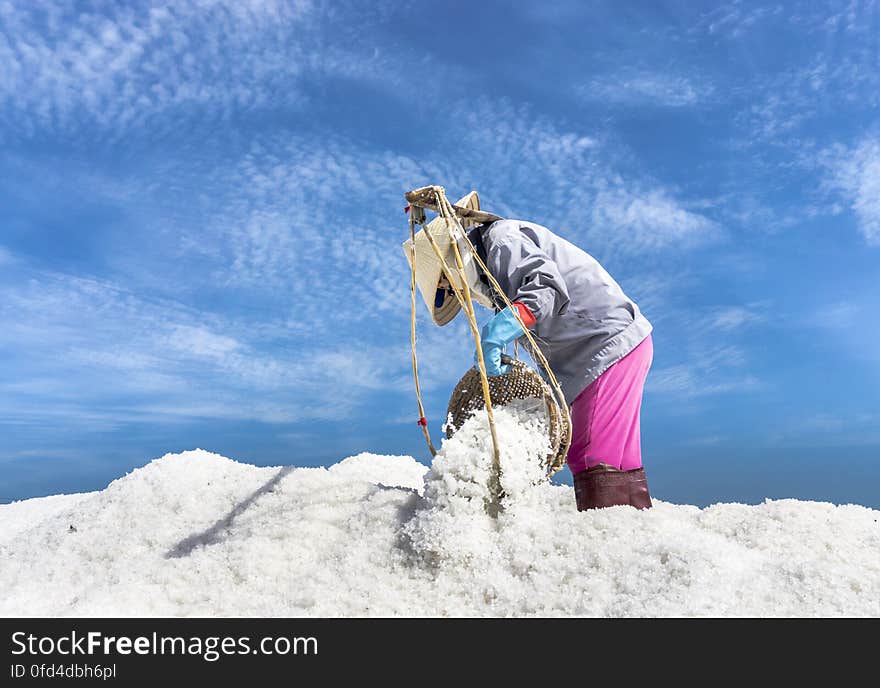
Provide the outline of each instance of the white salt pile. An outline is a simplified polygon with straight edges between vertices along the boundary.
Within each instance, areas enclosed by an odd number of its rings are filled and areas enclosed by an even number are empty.
[[[201,616],[530,615],[788,615],[880,615],[880,512],[860,506],[784,500],[757,505],[720,504],[704,509],[655,501],[654,509],[640,512],[625,506],[578,514],[571,488],[535,482],[546,447],[535,419],[501,408],[495,413],[502,444],[504,511],[494,520],[485,510],[491,447],[484,414],[471,419],[442,447],[429,472],[412,458],[361,454],[327,468],[257,468],[200,450],[165,456],[93,493],[30,500],[0,507],[0,615],[197,615]]]

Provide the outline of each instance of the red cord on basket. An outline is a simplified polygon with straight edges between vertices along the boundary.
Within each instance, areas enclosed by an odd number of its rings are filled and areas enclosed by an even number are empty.
[[[408,205],[404,208],[404,212],[408,214],[412,206]]]
[[[427,418],[425,417],[420,417],[420,418],[417,422],[418,425],[426,427],[427,425]]]

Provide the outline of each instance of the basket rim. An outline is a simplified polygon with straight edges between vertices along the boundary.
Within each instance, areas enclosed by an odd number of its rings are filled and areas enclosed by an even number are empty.
[[[545,456],[544,465],[547,479],[566,464],[568,439],[571,435],[570,417],[567,408],[563,408],[550,386],[533,367],[519,359],[505,357],[505,362],[513,366],[507,373],[489,378],[490,390],[494,405],[502,407],[514,399],[537,398],[544,400],[547,408],[548,430],[551,451]],[[485,407],[480,373],[476,366],[471,366],[459,380],[453,389],[447,407],[445,428],[447,438],[451,437],[475,411]],[[494,390],[503,380],[510,380],[512,375],[527,376],[531,384],[536,386],[540,393],[512,397],[505,402],[496,402]],[[469,393],[465,408],[462,407],[461,395]]]

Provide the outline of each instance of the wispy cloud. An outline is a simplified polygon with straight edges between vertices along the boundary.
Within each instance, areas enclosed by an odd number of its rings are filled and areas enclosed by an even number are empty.
[[[806,322],[807,325],[817,327],[833,330],[845,330],[855,326],[860,317],[862,310],[861,306],[855,303],[849,302],[839,302],[819,307],[809,318]]]
[[[856,217],[859,229],[868,243],[873,246],[880,246],[880,137],[868,136],[852,147],[837,146],[827,150],[823,156],[829,169],[828,185],[839,192]]]
[[[311,78],[354,78],[377,87],[403,83],[391,56],[361,42],[357,29],[385,15],[381,9],[347,3],[322,4],[306,0],[244,0],[232,3],[215,0],[186,3],[162,1],[131,4],[100,0],[85,8],[72,1],[41,6],[13,0],[0,4],[0,114],[0,140],[62,132],[71,140],[87,140],[86,130],[97,128],[112,140],[142,129],[164,137],[178,132],[220,128],[234,118],[260,112],[299,111],[310,101],[304,83]]]
[[[700,309],[673,310],[665,319],[665,329],[675,328],[677,332],[678,349],[667,356],[665,360],[678,359],[679,363],[653,368],[648,378],[647,388],[650,392],[688,398],[694,398],[717,395],[754,392],[765,388],[767,383],[750,370],[750,358],[747,348],[738,343],[737,335],[742,335],[747,327],[763,322],[765,318],[763,304],[751,304]]]
[[[602,189],[597,193],[592,210],[593,227],[599,228],[594,233],[607,232],[624,236],[623,242],[630,252],[648,252],[672,245],[683,247],[718,236],[719,226],[702,214],[688,210],[675,200],[663,189],[642,190],[621,185],[616,188]]]
[[[199,357],[214,358],[221,358],[240,348],[241,343],[230,337],[211,332],[203,327],[195,327],[191,325],[175,325],[167,341],[170,347],[179,351]]]
[[[739,330],[747,326],[759,323],[765,320],[765,314],[753,306],[735,305],[737,306],[722,307],[715,310],[711,317],[711,326],[723,331],[730,331]]]
[[[486,207],[506,215],[540,221],[560,232],[567,226],[584,235],[583,207],[590,208],[605,232],[615,223],[632,236],[624,248],[630,256],[669,246],[683,247],[713,231],[713,222],[688,209],[662,183],[634,172],[621,176],[595,132],[564,127],[522,105],[485,99],[447,103],[440,114],[446,124],[437,148],[419,156],[390,151],[331,131],[320,137],[270,131],[254,133],[246,145],[219,150],[212,144],[117,173],[83,166],[50,172],[58,192],[93,198],[125,210],[130,241],[144,250],[112,256],[118,271],[137,280],[90,279],[30,269],[28,282],[7,284],[9,297],[0,318],[15,324],[0,335],[0,345],[26,350],[17,379],[4,379],[10,416],[19,422],[73,417],[72,400],[80,398],[83,424],[142,422],[152,418],[238,418],[280,422],[353,417],[374,394],[412,396],[409,350],[409,276],[400,246],[406,234],[403,191],[428,183],[445,182],[450,195],[478,188]],[[419,299],[419,354],[423,387],[433,406],[444,406],[449,387],[471,365],[472,343],[463,321],[441,330],[428,323]],[[610,232],[589,237],[596,249],[620,244]],[[39,164],[21,164],[20,179],[42,175]],[[88,379],[88,400],[76,393]],[[219,300],[223,308],[204,307]]]
[[[277,87],[302,68],[302,61],[278,50],[280,44],[309,15],[308,3],[267,2],[210,3],[163,3],[135,6],[98,2],[91,12],[85,12],[74,3],[52,3],[37,13],[29,3],[4,3],[0,8],[0,60],[5,65],[0,80],[0,93],[12,112],[36,115],[23,121],[5,117],[6,127],[23,128],[69,127],[72,118],[83,116],[102,126],[126,126],[134,122],[144,122],[156,112],[180,105],[210,104],[222,116],[237,107],[247,108],[266,103]],[[245,50],[255,39],[264,45],[261,51]],[[300,95],[285,89],[282,96],[289,101]],[[233,53],[241,59],[227,59]]]
[[[696,105],[711,97],[714,89],[710,84],[699,83],[685,76],[648,72],[631,71],[596,78],[578,88],[577,93],[584,100],[618,105],[631,106],[683,107]]]
[[[867,5],[838,12],[733,3],[706,12],[687,8],[657,19],[655,11],[632,10],[604,44],[596,21],[596,50],[585,57],[560,40],[518,58],[536,63],[525,69],[508,55],[480,55],[480,69],[449,44],[429,45],[394,24],[422,10],[360,3],[252,2],[55,3],[50,6],[0,0],[0,122],[2,200],[10,199],[18,223],[0,251],[0,354],[0,418],[29,427],[119,428],[131,423],[181,423],[197,418],[307,425],[316,420],[395,417],[412,406],[409,347],[409,276],[400,246],[407,234],[403,191],[429,183],[443,183],[451,196],[477,188],[487,210],[544,224],[599,257],[657,326],[658,360],[648,388],[684,399],[752,391],[769,384],[751,370],[753,328],[774,326],[767,301],[725,288],[732,273],[719,254],[724,249],[776,263],[740,235],[759,227],[793,228],[817,214],[849,207],[868,241],[878,242],[877,137],[835,149],[813,127],[843,102],[850,114],[869,112],[880,94]],[[418,300],[420,377],[432,417],[443,411],[450,386],[471,365],[472,340],[462,318],[442,330],[432,325]],[[574,2],[522,9],[508,30],[520,31],[523,14],[541,14],[544,34],[596,14]],[[804,53],[782,49],[768,64],[753,40],[782,26],[815,40]],[[821,150],[830,203],[802,192],[817,176],[803,161]],[[618,115],[624,107],[647,111],[663,134],[641,127],[636,137]],[[544,100],[549,66],[558,65],[565,93]],[[838,51],[834,32],[859,32],[860,47]],[[425,73],[443,85],[441,97],[412,83]],[[854,315],[842,305],[822,319],[840,324]],[[84,211],[70,222],[66,210]]]
[[[734,91],[734,100],[742,100],[745,106],[735,120],[749,133],[751,145],[769,144],[790,149],[794,155],[812,145],[818,130],[808,125],[838,111],[843,102],[849,108],[869,110],[880,104],[880,76],[874,68],[870,56],[853,50],[840,53],[820,53],[805,63],[795,63],[776,73],[764,74]]]
[[[352,322],[405,313],[409,306],[408,279],[400,247],[407,228],[402,210],[404,190],[429,183],[444,182],[450,196],[475,188],[481,193],[483,206],[505,216],[532,220],[588,240],[595,250],[618,250],[632,255],[669,247],[685,248],[717,236],[718,226],[698,211],[688,209],[669,190],[650,178],[621,176],[601,150],[602,143],[585,131],[567,131],[521,107],[486,100],[450,108],[445,119],[449,147],[421,158],[375,150],[361,142],[330,134],[317,142],[297,136],[273,136],[257,139],[241,159],[198,178],[198,185],[213,190],[208,222],[195,229],[182,228],[182,246],[217,265],[214,280],[231,287],[285,290],[302,321],[321,322],[326,303],[333,303],[336,314]],[[584,209],[593,217],[584,222]]]
[[[592,131],[568,130],[522,106],[484,99],[452,110],[447,121],[455,141],[450,141],[453,157],[443,169],[454,180],[469,180],[484,193],[485,206],[502,215],[535,221],[591,247],[593,251],[606,256],[616,253],[638,255],[673,246],[685,248],[718,236],[719,226],[699,209],[693,208],[669,186],[637,168],[623,173],[618,151],[608,148],[602,136]]]
[[[197,310],[172,301],[145,300],[108,282],[57,275],[30,280],[23,288],[6,284],[0,316],[7,326],[0,335],[0,346],[17,350],[19,373],[14,376],[9,368],[1,378],[3,416],[10,422],[64,417],[88,423],[145,422],[157,416],[244,418],[273,422],[288,422],[311,418],[343,418],[351,415],[365,393],[381,389],[402,390],[408,380],[408,355],[402,342],[389,349],[363,345],[355,341],[328,347],[304,347],[296,336],[290,336],[286,350],[268,349],[245,325],[230,317]],[[77,400],[83,413],[72,411]],[[126,402],[109,403],[113,399],[126,398]]]
[[[712,395],[732,393],[749,392],[762,389],[763,385],[757,377],[750,375],[734,378],[720,378],[711,371],[688,365],[678,365],[653,370],[649,376],[647,384],[648,391],[661,394],[673,394],[679,396],[691,398]]]
[[[846,413],[823,412],[803,414],[787,420],[774,429],[768,439],[772,444],[787,446],[802,444],[808,441],[811,446],[874,446],[880,439],[880,414],[873,411]]]
[[[769,6],[756,7],[739,0],[733,2],[708,12],[695,28],[699,30],[704,30],[713,35],[721,35],[733,39],[739,38],[769,20],[784,14],[785,8],[780,4],[773,4]]]

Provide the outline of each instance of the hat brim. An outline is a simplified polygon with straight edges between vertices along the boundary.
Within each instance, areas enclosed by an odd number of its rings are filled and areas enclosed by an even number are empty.
[[[459,302],[454,293],[446,293],[441,304],[437,305],[437,292],[443,272],[443,266],[425,233],[428,232],[448,265],[454,265],[453,238],[442,216],[438,216],[415,235],[415,266],[417,287],[436,325],[443,326],[452,321],[461,309]],[[453,205],[479,210],[479,197],[476,191],[472,191]],[[403,249],[408,262],[412,268],[412,238],[403,243]],[[457,279],[456,286],[460,286]]]

